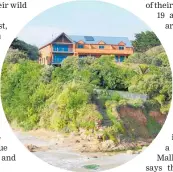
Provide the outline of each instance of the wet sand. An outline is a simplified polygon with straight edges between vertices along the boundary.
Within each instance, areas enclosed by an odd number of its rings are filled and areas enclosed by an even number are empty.
[[[111,169],[121,165],[127,162],[132,159],[137,155],[133,154],[120,153],[112,155],[107,153],[82,153],[75,151],[70,147],[66,146],[64,147],[57,145],[55,141],[51,140],[46,140],[35,136],[30,133],[21,132],[19,131],[15,131],[15,133],[18,138],[23,144],[27,145],[31,144],[40,147],[48,148],[46,149],[40,150],[33,153],[38,157],[51,165],[68,170],[73,171],[81,172],[94,171],[99,171]],[[98,169],[93,170],[85,169],[87,168],[83,167],[87,165],[97,165]]]

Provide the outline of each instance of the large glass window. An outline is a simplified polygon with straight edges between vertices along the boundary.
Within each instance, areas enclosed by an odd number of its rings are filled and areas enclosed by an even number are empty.
[[[125,58],[125,56],[115,56],[115,61],[118,62],[124,62]]]
[[[60,51],[65,52],[63,51],[68,51],[68,45],[55,45],[57,44],[53,45],[53,51]]]
[[[53,63],[60,63],[68,56],[64,55],[54,55],[53,59]]]
[[[115,61],[118,62],[119,62],[119,57],[117,56],[115,56]]]
[[[120,62],[124,62],[125,57],[124,56],[120,56]]]

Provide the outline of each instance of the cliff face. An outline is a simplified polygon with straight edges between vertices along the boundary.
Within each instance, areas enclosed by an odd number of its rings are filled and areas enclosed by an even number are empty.
[[[138,125],[143,125],[145,126],[147,122],[147,119],[142,110],[143,109],[136,109],[131,107],[125,106],[121,106],[119,110],[120,119],[121,118],[131,118],[137,122],[138,123],[140,124]]]
[[[150,111],[149,115],[155,119],[159,124],[163,125],[166,119],[166,115],[163,115],[161,112],[157,111]]]
[[[166,115],[164,115],[158,110],[151,110],[147,111],[145,107],[138,107],[140,108],[132,107],[127,105],[123,105],[123,106],[116,107],[114,110],[116,111],[116,117],[118,114],[118,118],[123,122],[125,128],[128,135],[133,135],[133,136],[146,138],[151,137],[155,137],[159,132],[166,119]]]

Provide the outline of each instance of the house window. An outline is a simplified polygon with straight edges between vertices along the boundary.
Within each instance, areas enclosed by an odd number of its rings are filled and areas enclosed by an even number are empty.
[[[104,49],[104,46],[100,45],[99,48],[100,49]]]
[[[78,44],[78,48],[84,48],[84,45],[80,44]]]
[[[119,62],[119,56],[115,56],[115,61],[118,62]]]
[[[120,62],[124,62],[125,56],[120,56]]]
[[[119,46],[119,50],[124,50],[124,46]]]
[[[58,64],[59,64],[68,56],[64,55],[63,55],[58,54],[54,55],[53,59],[53,63]]]

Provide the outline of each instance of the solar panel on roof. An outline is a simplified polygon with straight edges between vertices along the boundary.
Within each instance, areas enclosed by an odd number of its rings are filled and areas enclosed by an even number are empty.
[[[91,36],[84,36],[85,40],[88,41],[94,41],[94,38]]]

